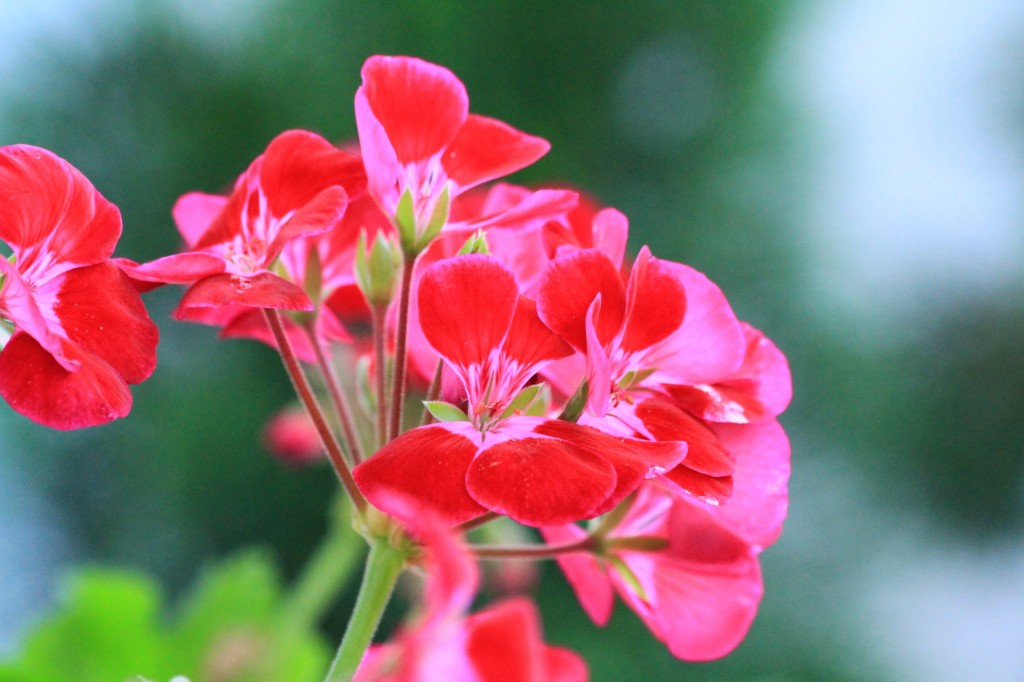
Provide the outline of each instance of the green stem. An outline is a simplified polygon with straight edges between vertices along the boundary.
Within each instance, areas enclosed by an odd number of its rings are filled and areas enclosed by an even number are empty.
[[[391,546],[386,538],[376,538],[371,546],[364,573],[363,579],[352,616],[333,663],[324,682],[348,682],[353,678],[373,638],[392,593],[396,582],[404,567],[405,553]]]
[[[263,308],[265,318],[274,336],[281,358],[298,397],[312,420],[324,446],[334,469],[340,481],[359,512],[366,508],[367,503],[357,486],[340,447],[329,426],[312,389],[300,365],[285,331],[279,313],[276,309]]]
[[[413,273],[415,265],[416,255],[406,252],[404,256],[403,272],[400,293],[398,317],[396,332],[393,381],[391,393],[390,418],[387,435],[388,441],[396,438],[400,431],[405,391],[405,383],[407,332]]]
[[[339,514],[333,521],[326,537],[307,564],[289,592],[283,608],[283,616],[286,632],[305,632],[316,626],[344,586],[364,552],[365,540],[352,529],[347,515]],[[343,500],[339,499],[340,504],[347,505]]]

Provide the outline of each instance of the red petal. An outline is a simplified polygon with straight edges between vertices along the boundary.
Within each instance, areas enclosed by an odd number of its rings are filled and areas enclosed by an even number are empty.
[[[95,264],[109,257],[121,232],[121,219],[118,209],[104,198],[80,172],[64,160],[44,149],[27,145],[0,147],[0,185],[3,189],[3,199],[0,203],[0,240],[7,242],[17,255],[19,272],[33,272],[28,281],[40,281],[43,271],[53,274],[75,266]]]
[[[646,479],[659,475],[677,466],[686,456],[686,444],[678,442],[663,442],[618,438],[589,427],[559,420],[547,420],[534,430],[538,433],[560,439],[570,444],[573,449],[598,456],[611,464],[616,472],[616,487],[596,510],[595,515],[609,511],[634,490]]]
[[[532,603],[524,597],[503,602],[468,618],[466,622],[466,653],[474,668],[480,682],[533,682],[540,679],[546,663],[537,612]]]
[[[300,129],[283,132],[272,140],[263,156],[259,179],[260,187],[266,196],[271,213],[279,218],[291,211],[300,210],[326,189],[333,187],[341,188],[343,196],[351,195],[357,196],[365,190],[366,180],[361,161],[358,156],[341,151],[320,136]]]
[[[264,263],[269,264],[276,258],[287,243],[297,238],[326,232],[334,228],[343,217],[348,203],[348,196],[342,187],[336,186],[325,189],[299,208],[289,220],[283,224],[267,249]]]
[[[374,115],[386,132],[400,165],[424,160],[443,150],[454,138],[468,115],[468,97],[464,86],[449,70],[416,58],[375,56],[368,59],[361,70],[363,83],[361,89]]]
[[[186,243],[190,248],[195,246],[199,239],[207,230],[228,201],[228,197],[197,192],[192,192],[179,197],[172,210],[172,215],[180,233]]]
[[[172,284],[190,284],[206,277],[225,272],[225,259],[206,253],[188,252],[168,256],[142,264],[131,264],[123,259],[118,259],[118,264],[127,275],[134,280]]]
[[[601,313],[596,326],[598,337],[602,344],[606,344],[621,328],[625,311],[625,288],[619,273],[603,252],[588,249],[569,252],[560,256],[549,263],[539,282],[537,301],[539,315],[546,325],[579,350],[586,351],[586,320],[587,312],[596,296],[600,293],[602,299]]]
[[[674,468],[665,474],[663,477],[684,491],[707,503],[715,505],[722,505],[730,501],[733,495],[735,485],[733,476],[712,476],[700,473],[689,468],[684,464]]]
[[[518,291],[514,278],[501,264],[492,257],[481,255],[467,255],[444,260],[430,266],[424,271],[419,285],[418,306],[419,320],[426,338],[435,349],[453,363],[464,367],[483,362],[493,350],[500,347],[510,326],[517,303]]]
[[[615,488],[616,470],[603,458],[574,444],[552,438],[524,438],[506,441],[482,450],[470,466],[466,478],[466,486],[475,500],[492,511],[507,515],[522,524],[533,526],[559,525],[597,516],[598,510]]]
[[[550,148],[550,144],[543,139],[526,134],[498,120],[478,115],[469,115],[450,144],[443,158],[443,164],[448,175],[457,185],[456,194],[479,184],[505,176],[531,164],[543,156]]]
[[[219,334],[219,338],[241,338],[257,340],[277,350],[277,344],[275,338],[265,319],[261,309],[245,308],[239,313],[222,322],[218,321],[213,324],[221,324],[222,328]],[[305,329],[288,316],[282,316],[283,326],[293,351],[299,359],[312,364],[317,362],[316,352]]]
[[[577,653],[562,647],[547,646],[544,653],[545,665],[544,678],[548,682],[586,682],[590,679],[588,667],[584,659]]]
[[[370,458],[356,467],[353,474],[362,492],[374,503],[390,491],[406,495],[443,515],[450,524],[457,524],[474,518],[487,511],[468,495],[465,482],[467,469],[477,450],[477,446],[465,436],[452,432],[443,425],[431,425],[410,430],[391,441]]]
[[[220,274],[205,278],[195,283],[186,293],[179,304],[178,311],[191,307],[214,308],[233,304],[252,307],[308,311],[314,308],[306,293],[298,286],[267,271],[250,276]]]
[[[688,445],[687,456],[682,466],[702,473],[715,476],[726,476],[735,472],[735,461],[713,431],[706,425],[664,400],[648,399],[638,404],[635,409],[636,416],[642,421],[650,436],[659,441],[685,441]]]
[[[0,393],[14,410],[44,426],[64,430],[99,425],[127,415],[133,401],[127,385],[115,369],[98,357],[80,349],[72,343],[65,344],[64,353],[80,364],[80,369],[71,373],[59,365],[50,353],[41,347],[30,335],[17,331],[10,339],[0,354]]]
[[[546,361],[560,359],[573,353],[573,349],[543,324],[537,314],[535,301],[520,295],[504,346],[505,356],[516,361],[523,367],[532,367]]]
[[[70,340],[103,359],[129,383],[138,383],[148,378],[156,367],[156,348],[159,334],[156,325],[150,320],[140,298],[127,277],[112,263],[107,262],[87,267],[77,268],[66,273],[57,296],[54,312]]]
[[[648,348],[665,339],[679,328],[683,321],[686,308],[686,296],[683,287],[676,277],[662,265],[662,261],[652,258],[648,249],[644,246],[634,263],[627,289],[627,305],[621,349],[629,353]]]

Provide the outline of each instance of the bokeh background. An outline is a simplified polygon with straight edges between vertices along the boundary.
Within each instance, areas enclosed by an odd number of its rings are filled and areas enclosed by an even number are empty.
[[[0,5],[0,144],[23,142],[48,147],[78,166],[122,211],[126,228],[117,254],[146,261],[179,248],[169,209],[186,190],[220,191],[282,130],[301,126],[339,141],[355,137],[352,103],[362,61],[373,53],[416,55],[449,66],[467,85],[472,108],[551,140],[551,154],[515,179],[525,183],[570,182],[630,216],[633,248],[648,243],[657,255],[690,263],[721,285],[740,316],[766,331],[789,356],[797,390],[783,422],[794,444],[790,518],[780,542],[762,555],[767,594],[747,640],[724,661],[696,666],[675,661],[624,607],[605,630],[590,626],[556,570],[546,569],[540,593],[547,638],[583,652],[596,680],[1024,680],[1024,265],[1024,5],[1017,0],[695,0],[683,2],[347,2],[324,0],[4,0]],[[23,633],[55,606],[65,573],[83,563],[135,567],[155,575],[171,596],[182,592],[204,565],[252,543],[271,548],[286,576],[294,575],[322,533],[334,482],[328,469],[286,470],[262,449],[262,423],[291,396],[277,356],[257,343],[216,341],[213,329],[170,322],[178,290],[148,294],[150,311],[161,327],[160,364],[152,379],[135,389],[134,413],[120,423],[72,434],[44,431],[0,404],[0,657],[14,654]],[[337,613],[325,626],[334,640],[341,622]]]

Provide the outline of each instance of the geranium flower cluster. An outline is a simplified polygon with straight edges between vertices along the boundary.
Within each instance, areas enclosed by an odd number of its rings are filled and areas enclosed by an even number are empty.
[[[475,560],[557,559],[586,612],[600,626],[608,621],[616,593],[676,656],[691,661],[721,658],[739,644],[754,618],[763,589],[758,555],[778,537],[786,514],[790,446],[777,418],[791,398],[786,358],[761,332],[739,320],[719,288],[700,272],[641,250],[633,260],[626,256],[628,221],[623,214],[567,189],[537,189],[493,182],[540,159],[549,143],[494,119],[471,113],[464,85],[444,67],[409,57],[371,57],[354,100],[359,144],[339,147],[311,132],[289,131],[277,136],[238,179],[228,196],[193,193],[180,198],[172,213],[188,250],[147,263],[108,259],[116,215],[87,185],[89,204],[68,190],[64,215],[27,219],[27,208],[0,205],[0,236],[16,249],[14,262],[0,261],[6,280],[0,295],[0,314],[17,328],[0,358],[0,389],[11,405],[35,418],[45,411],[56,426],[97,424],[93,403],[115,404],[103,386],[41,410],[37,396],[58,389],[26,379],[41,372],[52,385],[105,359],[114,378],[132,383],[148,375],[155,338],[124,277],[141,290],[164,284],[188,285],[174,317],[219,326],[222,336],[260,339],[279,350],[308,419],[290,408],[267,431],[270,442],[299,462],[323,448],[356,510],[357,525],[372,547],[363,590],[387,596],[403,567],[416,565],[428,572],[425,605],[391,643],[366,650],[381,613],[357,610],[328,679],[576,680],[588,674],[579,656],[541,643],[535,607],[521,598],[466,617],[478,581]],[[540,543],[524,546],[464,545],[455,536],[503,517],[539,530]],[[106,277],[103,313],[69,325],[70,286],[89,286]],[[15,148],[0,169],[8,176],[31,177],[30,152]],[[97,318],[109,329],[135,325],[111,347],[98,341]],[[44,158],[75,182],[86,182],[48,154]],[[102,232],[100,237],[60,241],[74,219],[75,236]],[[315,370],[331,410],[306,377]],[[119,402],[103,414],[119,416],[128,409]]]

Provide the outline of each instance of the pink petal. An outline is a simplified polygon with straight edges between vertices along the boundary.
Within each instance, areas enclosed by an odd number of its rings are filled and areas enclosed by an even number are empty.
[[[628,235],[628,220],[621,212],[611,208],[607,208],[598,212],[593,218],[592,233],[593,247],[605,253],[613,264],[618,266],[622,264],[624,258]]]
[[[451,524],[458,524],[478,516],[487,511],[470,497],[466,490],[466,472],[477,450],[477,446],[465,436],[452,432],[443,425],[431,425],[410,430],[387,444],[371,457],[356,467],[353,473],[360,488],[370,501],[375,503],[390,491],[411,497],[441,515]]]
[[[790,445],[785,433],[776,420],[770,420],[748,425],[719,424],[713,428],[736,459],[735,488],[728,504],[712,510],[714,514],[747,541],[761,547],[767,547],[775,541],[780,533],[788,510],[788,481],[790,473]]]
[[[296,285],[278,276],[268,272],[261,272],[250,276],[220,274],[205,278],[195,283],[184,295],[174,316],[180,320],[179,312],[187,308],[215,308],[228,305],[308,311],[315,308],[304,291]]]
[[[659,373],[674,378],[664,383],[694,384],[712,383],[733,375],[742,364],[746,346],[740,324],[720,289],[702,274],[686,266],[666,261],[660,261],[666,271],[672,272],[683,286],[686,294],[686,313],[682,324],[677,331],[645,355],[645,365],[659,368]]]
[[[719,658],[731,652],[745,636],[755,616],[763,590],[760,568],[755,552],[729,533],[703,517],[700,510],[693,511],[684,505],[675,505],[671,511],[669,527],[671,550],[682,552],[660,559],[655,555],[648,560],[655,562],[650,584],[646,585],[649,601],[644,603],[622,585],[623,596],[676,657],[691,661],[704,661]],[[632,565],[633,559],[625,555],[626,563]]]
[[[0,307],[4,312],[4,316],[14,322],[16,328],[30,335],[55,358],[58,363],[68,371],[77,370],[80,366],[77,360],[64,354],[64,340],[51,328],[51,324],[44,316],[37,292],[32,290],[23,280],[15,268],[7,259],[0,256],[0,275],[5,279],[0,289]],[[55,292],[50,291],[50,299],[54,298]]]
[[[623,336],[620,345],[623,351],[632,352],[648,348],[662,341],[678,329],[683,321],[686,310],[686,294],[681,283],[659,260],[652,258],[648,249],[644,246],[634,263],[627,289],[627,302]]]
[[[442,151],[455,137],[468,115],[468,98],[464,85],[447,69],[416,58],[375,56],[367,60],[362,69],[363,84],[360,88],[375,118],[385,130],[400,165],[425,160]]]
[[[614,600],[612,583],[598,561],[592,554],[584,552],[575,552],[566,554],[559,554],[556,559],[585,611],[597,626],[605,627],[611,616]],[[542,535],[548,544],[563,544],[580,540],[586,536],[585,531],[574,524],[541,528]]]
[[[741,380],[748,377],[756,382],[755,396],[765,407],[768,414],[776,416],[784,412],[792,397],[792,387],[790,370],[785,356],[762,332],[744,323],[743,328],[747,343],[747,350],[745,360],[736,377],[724,382],[727,387],[735,380]]]
[[[451,362],[462,367],[482,363],[493,350],[500,347],[510,326],[517,303],[518,290],[511,274],[492,257],[481,255],[465,255],[441,261],[430,266],[424,271],[419,285],[418,306],[419,320],[426,338],[434,348]]]
[[[490,447],[484,447],[469,466],[465,485],[474,499],[488,509],[509,516],[521,524],[532,526],[558,525],[592,517],[616,487],[616,472],[606,460],[574,444],[551,438],[524,438],[504,441]]]
[[[597,335],[602,345],[606,344],[621,328],[625,312],[626,294],[620,275],[606,255],[596,250],[578,250],[561,255],[549,263],[539,282],[537,299],[539,315],[546,325],[580,351],[586,351],[586,314],[598,293],[602,297],[601,313],[596,326]]]
[[[479,583],[479,575],[476,563],[455,535],[444,518],[436,514],[432,507],[422,505],[416,497],[381,489],[373,504],[398,520],[402,526],[424,549],[426,554],[427,582],[426,598],[427,608],[423,627],[430,627],[431,623],[458,617],[470,606]]]
[[[156,348],[159,334],[156,325],[150,320],[141,300],[127,277],[111,262],[73,269],[63,275],[53,310],[69,339],[104,360],[128,383],[140,383],[151,375],[156,365]]]
[[[456,183],[456,194],[482,183],[502,177],[527,166],[539,159],[550,149],[550,144],[543,139],[523,133],[500,121],[479,115],[469,115],[448,147],[442,161],[448,176]]]
[[[105,199],[80,172],[67,162],[45,149],[28,145],[0,146],[0,185],[3,189],[3,199],[0,203],[0,240],[7,242],[17,256],[19,269],[33,285],[73,267],[101,262],[110,256],[121,233],[121,220],[118,208]]]
[[[609,408],[612,389],[611,362],[605,349],[598,337],[596,327],[600,314],[602,297],[598,293],[587,312],[586,321],[586,332],[587,348],[586,359],[588,387],[588,394],[586,406],[587,411],[594,417],[604,418]]]
[[[384,213],[390,215],[394,214],[399,198],[402,168],[396,156],[387,132],[375,116],[367,100],[364,90],[360,87],[355,96],[355,114],[360,147],[368,181],[368,192],[380,206]]]
[[[197,192],[192,192],[179,197],[172,210],[172,215],[180,233],[188,246],[192,248],[222,210],[228,201],[228,197]]]
[[[74,343],[66,343],[63,353],[80,365],[77,371],[69,371],[56,362],[53,356],[26,333],[17,330],[0,353],[0,393],[14,410],[44,426],[64,430],[99,425],[127,415],[133,401],[127,385],[115,369],[98,357],[79,348]]]

